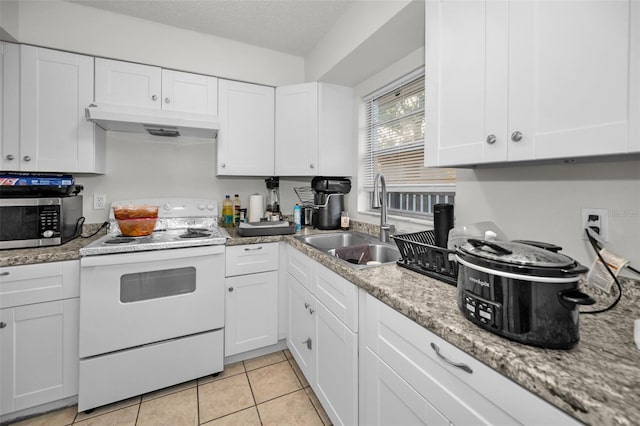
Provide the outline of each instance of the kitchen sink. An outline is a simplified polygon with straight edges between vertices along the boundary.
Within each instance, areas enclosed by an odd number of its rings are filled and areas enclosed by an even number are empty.
[[[400,252],[395,245],[382,243],[378,239],[377,237],[357,232],[345,232],[341,233],[321,234],[295,237],[305,243],[336,258],[346,265],[358,269],[384,264],[393,263],[401,258]],[[357,264],[357,259],[342,259],[336,255],[336,248],[353,246],[368,245],[371,257],[374,264]]]

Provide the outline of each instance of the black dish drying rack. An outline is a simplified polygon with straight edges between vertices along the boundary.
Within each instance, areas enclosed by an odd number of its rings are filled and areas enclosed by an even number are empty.
[[[454,251],[439,247],[435,245],[435,232],[431,230],[392,236],[401,254],[402,258],[396,262],[400,266],[421,274],[438,279],[452,285],[457,285],[458,266],[456,261],[453,258]]]

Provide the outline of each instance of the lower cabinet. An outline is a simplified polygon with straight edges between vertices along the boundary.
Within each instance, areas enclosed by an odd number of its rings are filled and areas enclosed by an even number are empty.
[[[366,323],[366,327],[362,326],[360,378],[362,424],[371,425],[402,424],[413,424],[502,425],[532,424],[575,425],[579,424],[576,420],[493,370],[373,297],[368,294],[362,298],[360,308],[360,321]]]
[[[278,340],[278,258],[279,250],[278,243],[227,246],[225,258],[226,277],[225,281],[226,289],[225,330],[225,357],[276,344]]]
[[[77,261],[30,265],[1,268],[0,295],[1,300],[0,319],[0,414],[4,415],[73,396],[78,394],[78,349],[79,315],[78,280],[79,265]]]
[[[357,318],[357,287],[313,260],[289,246],[288,278],[289,288],[289,326],[287,344],[292,354],[334,425],[358,425],[358,341],[357,324],[349,326],[339,318]],[[339,309],[331,310],[322,300],[330,296]],[[305,283],[301,283],[296,277],[305,277]]]

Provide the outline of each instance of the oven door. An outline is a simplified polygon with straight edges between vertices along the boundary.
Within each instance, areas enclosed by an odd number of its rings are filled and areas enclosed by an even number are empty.
[[[224,245],[91,256],[81,258],[80,333],[79,353],[82,358],[221,328],[224,324]]]

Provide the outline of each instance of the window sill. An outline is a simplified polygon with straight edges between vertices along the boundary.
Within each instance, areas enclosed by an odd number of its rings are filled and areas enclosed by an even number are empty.
[[[412,218],[401,216],[396,215],[388,214],[388,222],[396,226],[397,229],[404,228],[402,225],[407,225],[406,227],[411,229],[412,231],[417,229],[419,227],[426,227],[429,229],[433,229],[433,221],[431,220]],[[367,218],[375,218],[376,222],[370,222],[379,225],[380,219],[380,213],[368,211],[358,211],[358,214],[361,220],[366,221]]]

